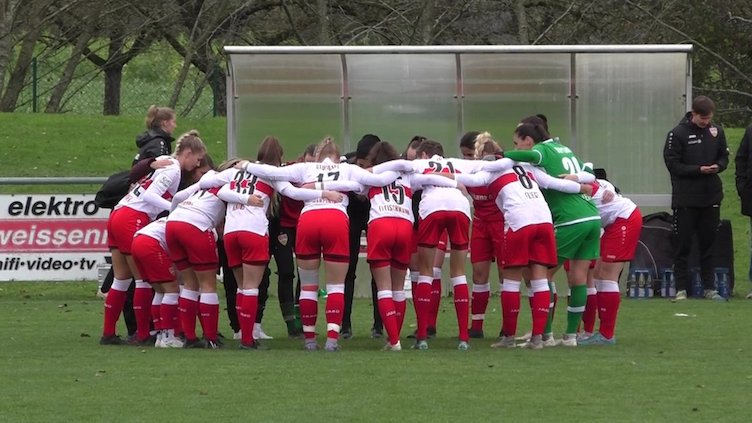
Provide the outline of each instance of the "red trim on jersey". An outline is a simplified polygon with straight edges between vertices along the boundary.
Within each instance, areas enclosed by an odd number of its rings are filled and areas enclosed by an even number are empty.
[[[500,192],[505,186],[511,183],[519,181],[519,176],[515,173],[506,173],[492,182],[489,186],[489,189],[496,193]],[[527,172],[528,178],[529,176],[531,180],[536,181],[531,172]]]
[[[368,192],[368,198],[371,199],[372,199],[378,195],[381,195],[382,193],[382,188],[378,187],[371,187]]]
[[[591,195],[591,197],[594,197],[600,188],[600,186],[598,183],[594,182],[593,181],[590,185],[593,187],[593,191]]]
[[[263,182],[259,181],[258,181],[255,186],[255,190],[259,191],[265,194],[270,197],[271,197],[274,192],[274,189],[270,186]]]
[[[208,190],[209,193],[215,195],[216,197],[218,193],[221,188],[217,187],[216,187]]]

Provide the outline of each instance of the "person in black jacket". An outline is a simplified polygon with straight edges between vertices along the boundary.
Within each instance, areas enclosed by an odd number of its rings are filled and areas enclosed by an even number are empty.
[[[688,268],[688,260],[694,236],[698,239],[702,283],[705,290],[705,297],[709,299],[724,300],[714,289],[714,276],[713,249],[716,233],[720,220],[720,204],[723,198],[722,183],[718,174],[728,167],[728,150],[725,134],[722,128],[711,121],[714,113],[714,102],[706,96],[698,96],[693,100],[692,109],[668,135],[664,148],[664,160],[670,174],[672,186],[672,207],[674,214],[674,227],[677,241],[674,267],[678,300],[686,299],[690,280]]]
[[[166,108],[162,108],[152,105],[148,111],[146,121],[146,127],[147,131],[138,136],[136,140],[136,144],[139,149],[138,153],[134,158],[133,165],[144,159],[172,154],[173,133],[176,128],[176,114],[172,109]]]
[[[347,208],[350,224],[349,228],[350,238],[350,259],[348,271],[345,280],[345,305],[341,331],[341,338],[347,339],[352,337],[352,329],[351,316],[357,267],[360,249],[361,233],[367,230],[370,210],[370,203],[367,197],[360,196],[353,193],[348,193],[349,203]],[[381,140],[375,135],[367,134],[358,142],[356,151],[345,156],[349,163],[361,166],[362,162],[367,158],[373,147]],[[370,333],[373,338],[381,338],[383,334],[383,327],[376,297],[376,288],[375,281],[371,277],[371,285],[373,308],[373,316],[374,322]]]
[[[746,130],[740,144],[735,158],[736,170],[735,178],[736,182],[736,189],[741,201],[741,214],[747,216],[752,216],[752,124]],[[751,259],[749,271],[749,280],[752,281],[752,261]],[[746,298],[752,300],[752,289]]]

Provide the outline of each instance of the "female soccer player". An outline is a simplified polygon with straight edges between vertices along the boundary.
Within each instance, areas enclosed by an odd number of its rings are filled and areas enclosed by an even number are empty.
[[[327,327],[327,341],[325,347],[327,351],[339,351],[338,338],[341,327],[344,304],[344,280],[348,269],[349,259],[349,221],[346,213],[347,199],[337,203],[326,199],[306,201],[302,210],[297,229],[296,252],[301,283],[300,309],[305,339],[305,349],[310,350],[320,349],[315,339],[315,326],[318,312],[317,297],[320,260],[323,252],[327,281],[327,303],[326,307]],[[356,166],[340,163],[340,150],[331,138],[326,138],[316,147],[316,163],[299,163],[284,167],[280,167],[244,162],[243,167],[246,171],[259,177],[274,180],[284,180],[299,184],[310,182],[319,184],[338,181],[355,181],[365,185],[383,186],[393,182],[400,175],[396,172],[390,172],[384,175],[374,175]]]
[[[534,293],[533,302],[533,333],[528,348],[539,349],[543,347],[542,337],[548,315],[550,298],[547,276],[547,269],[556,266],[556,247],[551,215],[539,187],[559,190],[570,193],[591,192],[593,187],[561,179],[556,179],[529,165],[516,163],[508,159],[498,160],[507,169],[496,172],[481,172],[474,174],[455,174],[454,179],[468,187],[479,186],[488,186],[498,206],[503,211],[506,230],[502,245],[502,249],[499,253],[503,270],[502,299],[503,325],[503,334],[500,344],[507,347],[515,347],[515,336],[520,305],[520,288],[524,269],[529,269],[532,289]]]
[[[220,186],[217,196],[228,203],[224,231],[224,236],[229,265],[233,270],[242,293],[239,303],[240,310],[239,317],[241,328],[241,349],[267,349],[252,338],[252,334],[258,306],[259,287],[270,257],[268,231],[269,224],[267,214],[275,191],[298,200],[310,201],[319,200],[323,198],[333,202],[342,201],[343,195],[333,191],[317,191],[295,188],[289,182],[269,181],[240,169],[232,168],[219,173],[203,178],[198,185],[203,189],[215,189]],[[273,137],[267,137],[260,146],[257,157],[258,162],[276,166],[281,164],[283,150],[278,140]],[[258,196],[264,202],[262,207],[246,207],[247,198],[253,195]],[[350,183],[350,188],[357,189],[358,183]],[[230,161],[234,166],[239,160]]]
[[[108,241],[111,252],[115,279],[106,299],[105,304],[103,336],[100,340],[100,344],[122,344],[123,342],[116,334],[116,325],[125,301],[131,278],[135,277],[136,287],[134,302],[143,303],[139,298],[148,298],[147,305],[151,300],[151,287],[141,279],[137,268],[131,255],[134,234],[164,211],[169,211],[171,206],[170,200],[176,192],[181,181],[181,170],[191,171],[198,167],[202,158],[206,152],[206,147],[195,130],[181,136],[177,143],[173,165],[155,171],[135,185],[127,195],[116,206],[108,221]],[[137,336],[140,342],[148,342],[148,316],[146,324],[140,324]]]
[[[473,270],[473,282],[471,306],[471,327],[469,333],[470,338],[484,338],[483,325],[490,294],[489,275],[492,261],[496,260],[499,267],[499,274],[501,278],[501,265],[495,251],[501,251],[500,247],[504,236],[504,220],[503,215],[497,206],[494,195],[486,185],[477,187],[467,187],[468,192],[473,200],[473,215],[470,245],[470,258]],[[467,132],[460,141],[460,148],[465,159],[478,160],[488,156],[493,156],[502,152],[501,148],[491,137],[490,133]]]
[[[594,278],[597,307],[599,313],[600,325],[598,333],[586,338],[578,340],[578,345],[595,345],[599,344],[614,345],[616,341],[614,335],[620,302],[620,293],[618,283],[619,276],[623,269],[625,264],[633,258],[639,239],[642,227],[642,216],[639,209],[635,203],[617,193],[615,188],[606,178],[605,171],[603,175],[592,184],[594,189],[592,197],[599,211],[603,233],[600,239],[600,253],[601,257],[596,264]],[[604,196],[610,192],[614,199],[604,202]]]

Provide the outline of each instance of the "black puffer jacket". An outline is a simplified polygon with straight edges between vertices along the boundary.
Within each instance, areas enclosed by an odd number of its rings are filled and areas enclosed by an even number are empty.
[[[741,142],[735,158],[736,168],[736,184],[737,192],[741,200],[741,211],[743,215],[752,216],[752,126],[748,126],[746,130]]]
[[[138,136],[136,140],[136,144],[139,149],[138,154],[134,157],[133,165],[144,159],[151,158],[172,154],[172,143],[175,139],[160,129],[151,129]]]
[[[723,198],[723,189],[719,174],[702,174],[699,167],[717,164],[719,168],[719,173],[725,170],[728,165],[728,149],[724,131],[721,127],[711,122],[707,127],[701,128],[691,122],[691,113],[688,113],[682,120],[667,136],[663,152],[664,160],[670,174],[672,185],[672,208],[695,207],[705,207],[720,204]]]

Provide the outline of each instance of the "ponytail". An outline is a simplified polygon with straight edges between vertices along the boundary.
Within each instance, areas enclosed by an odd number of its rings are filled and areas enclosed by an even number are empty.
[[[518,126],[513,133],[521,139],[528,137],[532,138],[536,144],[542,142],[551,138],[548,132],[543,125],[535,125],[528,123],[523,123]]]
[[[496,153],[501,152],[502,150],[498,143],[494,140],[489,132],[484,132],[479,134],[475,137],[474,144],[474,155],[476,159],[481,159],[488,155],[492,155]]]
[[[320,162],[323,158],[330,157],[340,157],[340,151],[338,146],[334,142],[333,137],[325,137],[317,146],[314,155],[315,161]]]
[[[204,143],[199,136],[199,132],[196,130],[192,130],[180,136],[175,145],[175,153],[172,155],[176,157],[186,150],[189,150],[195,153],[205,153],[207,149]]]
[[[162,123],[170,120],[175,117],[175,113],[173,109],[167,108],[160,108],[155,105],[151,105],[148,110],[147,115],[145,122],[146,128],[148,130],[161,128]]]

